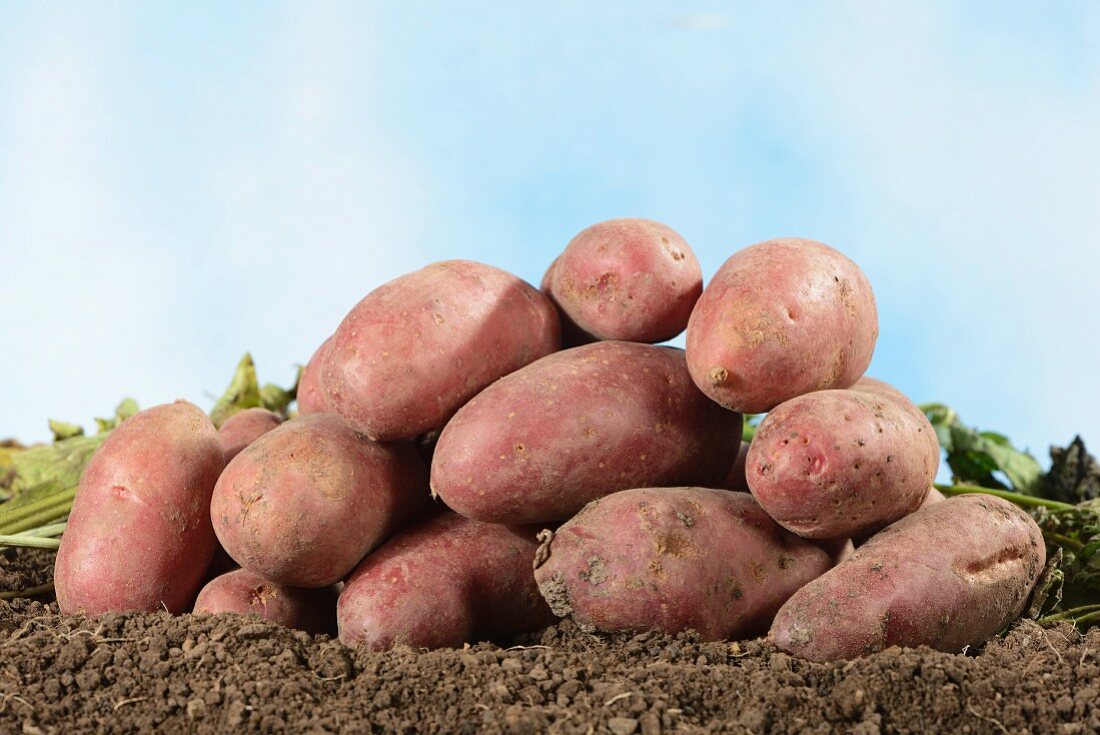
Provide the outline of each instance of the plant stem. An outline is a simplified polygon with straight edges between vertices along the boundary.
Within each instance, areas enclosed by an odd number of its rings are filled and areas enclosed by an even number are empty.
[[[30,536],[0,535],[0,546],[44,548],[51,549],[57,549],[60,545],[60,540],[56,539]]]
[[[943,484],[936,484],[935,488],[948,497],[966,494],[987,494],[1002,498],[1022,507],[1042,507],[1050,510],[1065,511],[1075,510],[1075,505],[1021,494],[1009,491],[983,487],[975,485],[957,484],[953,485]]]
[[[1067,620],[1071,620],[1081,616],[1096,613],[1100,613],[1100,604],[1090,604],[1059,612],[1050,614],[1038,619],[1036,622],[1040,624],[1047,624]]]
[[[53,591],[54,587],[53,581],[16,591],[6,591],[0,592],[0,600],[10,600],[19,597],[32,597],[44,594]]]
[[[77,491],[75,486],[5,512],[0,510],[0,533],[13,533],[12,527],[18,522],[30,517],[40,516],[45,510],[60,509],[53,518],[59,518],[67,514]],[[21,530],[43,524],[37,523],[30,526],[22,526]],[[53,519],[47,517],[46,522]]]
[[[37,527],[26,531],[22,531],[11,535],[23,537],[27,536],[32,537],[49,538],[61,535],[66,528],[67,523],[63,522],[44,526]]]
[[[53,507],[47,507],[34,515],[26,517],[17,522],[0,526],[0,534],[14,534],[41,527],[47,524],[57,523],[68,515],[71,509],[71,502]]]

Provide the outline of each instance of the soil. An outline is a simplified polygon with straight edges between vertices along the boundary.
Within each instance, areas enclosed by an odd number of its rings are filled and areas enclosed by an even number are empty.
[[[509,647],[485,643],[461,650],[420,651],[402,647],[382,654],[351,649],[330,638],[295,632],[250,617],[115,613],[94,619],[60,616],[50,600],[0,601],[0,733],[245,732],[570,733],[656,734],[673,732],[772,733],[1092,733],[1100,730],[1100,629],[1081,634],[1067,626],[1045,629],[1027,621],[1017,624],[1007,636],[961,656],[921,649],[891,649],[858,661],[826,665],[804,662],[775,651],[762,640],[734,643],[706,643],[691,635],[594,636],[562,622]],[[0,582],[7,588],[39,584],[49,577],[50,552],[0,553]]]

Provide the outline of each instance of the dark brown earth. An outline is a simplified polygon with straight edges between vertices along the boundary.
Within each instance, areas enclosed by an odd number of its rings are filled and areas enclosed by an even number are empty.
[[[510,649],[484,643],[465,650],[366,652],[347,648],[335,640],[286,630],[254,618],[118,614],[92,619],[58,616],[55,604],[21,599],[0,603],[0,733],[170,732],[351,732],[666,733],[670,732],[777,733],[1092,733],[1100,730],[1100,629],[1081,635],[1068,626],[1046,629],[1025,621],[1006,636],[964,656],[895,648],[859,661],[829,665],[805,663],[771,649],[765,642],[704,643],[689,635],[592,636],[563,622]],[[0,553],[0,583],[41,584],[49,570],[50,553]]]

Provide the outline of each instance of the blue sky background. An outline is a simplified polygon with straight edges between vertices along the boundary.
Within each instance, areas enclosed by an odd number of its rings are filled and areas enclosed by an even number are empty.
[[[130,394],[146,406],[184,396],[208,406],[244,350],[254,353],[263,379],[286,383],[356,301],[378,284],[431,261],[459,256],[496,264],[537,283],[546,265],[577,230],[615,215],[653,217],[677,229],[696,250],[707,277],[738,248],[776,235],[818,238],[844,251],[866,270],[877,293],[882,333],[871,371],[921,400],[948,401],[970,422],[1004,431],[1045,458],[1047,445],[1081,433],[1100,449],[1099,331],[1095,314],[1100,270],[1100,3],[845,3],[591,2],[511,3],[3,3],[0,20],[0,436],[45,439],[47,416],[86,422]]]

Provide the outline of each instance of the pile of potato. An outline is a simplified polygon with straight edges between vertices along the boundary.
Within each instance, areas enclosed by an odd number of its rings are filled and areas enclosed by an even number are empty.
[[[862,270],[840,252],[810,239],[772,239],[733,253],[704,290],[698,260],[678,233],[654,221],[619,218],[582,231],[549,267],[540,290],[494,267],[464,260],[439,262],[390,282],[365,296],[309,361],[298,387],[298,416],[286,422],[261,408],[235,414],[217,430],[201,409],[182,401],[145,410],[116,429],[87,467],[57,556],[55,589],[63,612],[145,611],[250,612],[305,631],[337,631],[344,642],[382,649],[399,644],[436,647],[520,634],[566,616],[592,631],[695,630],[711,640],[767,634],[779,648],[810,659],[851,658],[894,645],[927,645],[954,652],[993,634],[1021,613],[1046,560],[1041,533],[1028,514],[993,496],[944,498],[932,488],[941,455],[932,426],[911,401],[886,383],[865,377],[879,331],[874,295]],[[750,446],[741,444],[743,413],[766,413]],[[687,330],[686,350],[656,345]]]

